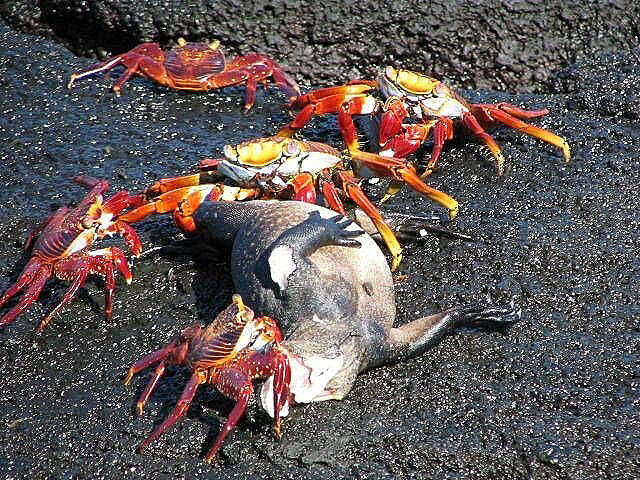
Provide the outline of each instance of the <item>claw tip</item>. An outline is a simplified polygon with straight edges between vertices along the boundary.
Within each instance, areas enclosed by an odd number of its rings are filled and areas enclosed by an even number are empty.
[[[403,257],[402,254],[397,254],[399,255],[394,255],[392,260],[391,271],[393,272],[397,270],[401,262]]]

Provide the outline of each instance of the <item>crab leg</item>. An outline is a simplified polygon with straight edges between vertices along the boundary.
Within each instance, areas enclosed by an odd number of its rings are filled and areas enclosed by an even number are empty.
[[[337,113],[339,128],[346,146],[351,151],[360,151],[360,147],[356,130],[353,120],[352,115],[357,114],[369,114],[373,113],[377,106],[376,100],[371,96],[364,94],[335,94],[327,96],[305,106],[297,115],[293,121],[282,129],[276,136],[281,136],[290,137],[298,130],[304,127],[310,120],[315,115],[327,113]],[[359,87],[354,85],[350,87],[332,87],[326,90]]]
[[[110,70],[123,62],[123,56],[119,56],[113,57],[101,63],[95,65],[77,73],[72,74],[66,88],[71,88],[76,80],[98,73]]]
[[[421,180],[432,173],[436,166],[443,148],[445,141],[453,139],[454,129],[453,122],[450,118],[444,117],[440,117],[433,125],[433,136],[434,142],[431,157],[424,172],[420,176]]]
[[[323,171],[319,176],[318,181],[319,188],[322,192],[327,207],[345,216],[346,216],[346,211],[335,185],[331,180],[327,172]]]
[[[358,205],[367,215],[373,222],[391,253],[393,258],[391,269],[393,271],[397,269],[402,259],[402,249],[393,231],[375,206],[364,193],[356,181],[351,175],[344,171],[336,171],[337,174],[342,184],[342,188],[346,195]]]
[[[277,352],[275,360],[276,362],[276,371],[274,375],[273,387],[274,397],[274,431],[277,438],[281,438],[281,419],[280,414],[283,407],[287,403],[290,391],[289,387],[291,380],[291,370],[288,357],[284,352]]]
[[[155,370],[153,375],[147,384],[144,391],[139,398],[137,402],[136,408],[138,415],[142,415],[145,407],[150,397],[158,382],[164,373],[166,369],[166,363],[163,359],[157,366]]]
[[[290,98],[300,96],[301,92],[299,87],[295,81],[279,67],[276,65],[272,65],[272,76],[274,81],[279,89],[287,94]]]
[[[14,284],[6,290],[0,299],[0,308],[11,298],[21,291],[25,286],[33,281],[42,271],[46,269],[46,273],[49,277],[51,274],[49,268],[41,263],[41,261],[36,257],[31,258]]]
[[[170,177],[161,179],[155,183],[146,190],[146,193],[163,193],[180,188],[212,183],[214,182],[209,181],[212,177],[211,173],[205,172],[195,174],[177,177]]]
[[[298,174],[288,182],[293,188],[294,192],[291,199],[293,200],[316,204],[316,190],[314,178],[310,173],[304,172]]]
[[[285,73],[276,62],[260,54],[252,53],[232,58],[227,64],[228,71],[240,71],[245,72],[252,81],[257,85],[258,81],[266,83],[267,79],[271,76],[280,90],[290,97],[294,97],[300,95],[300,89],[294,80]]]
[[[195,211],[196,208],[210,196],[214,200],[220,197],[222,190],[221,186],[214,184],[208,184],[179,188],[159,195],[156,199],[117,218],[127,223],[134,223],[142,220],[152,214],[161,214],[173,212],[180,207],[182,202],[187,201],[190,206],[190,210]]]
[[[78,268],[77,273],[70,286],[63,296],[62,300],[60,302],[41,322],[35,333],[41,333],[44,328],[49,324],[54,316],[68,303],[74,298],[79,288],[85,283],[88,273],[87,266]],[[69,280],[66,275],[62,276],[57,272],[57,276],[58,276],[65,280]]]
[[[26,277],[24,271],[19,282],[7,291],[0,300],[0,305],[4,304],[8,299],[24,288],[25,284],[30,284],[20,301],[8,312],[0,319],[0,328],[10,323],[33,303],[37,299],[45,284],[51,276],[51,272],[50,267],[43,265],[38,268],[35,272],[29,272]],[[34,261],[33,267],[37,265]]]
[[[374,88],[369,85],[359,84],[321,89],[294,99],[290,104],[290,108],[301,108],[293,121],[278,132],[277,136],[284,136],[289,137],[308,123],[313,115],[328,113],[338,113],[344,104],[351,104],[344,107],[347,111],[356,114],[372,113],[375,106],[375,99],[365,94]],[[345,143],[348,143],[341,126]],[[352,131],[355,135],[355,126]]]
[[[139,62],[137,61],[126,69],[113,85],[112,90],[119,96],[123,85],[128,81],[138,72],[139,68]]]
[[[110,247],[105,249],[89,252],[88,253],[93,259],[93,263],[90,267],[91,274],[92,273],[104,276],[105,286],[105,313],[107,318],[111,318],[112,314],[113,300],[113,294],[115,287],[115,269],[118,268],[128,285],[133,280],[125,254],[118,247]]]
[[[152,201],[117,218],[126,223],[139,222],[150,215],[155,214],[172,213],[177,226],[186,232],[194,232],[196,228],[192,215],[205,200],[240,201],[256,197],[259,192],[258,188],[249,188],[233,187],[222,184],[207,184],[181,188],[162,194]]]
[[[565,139],[546,130],[526,123],[505,111],[503,111],[504,105],[501,110],[490,106],[486,106],[481,109],[486,117],[492,121],[501,123],[511,128],[516,129],[524,133],[539,139],[556,147],[562,150],[565,161],[570,162],[570,149]],[[522,112],[531,114],[533,112],[519,111],[522,115]]]
[[[164,347],[146,355],[129,368],[127,375],[124,381],[125,386],[129,384],[132,378],[141,371],[154,364],[162,360],[172,353],[177,346],[178,342],[174,340]]]
[[[52,320],[55,315],[68,303],[75,297],[79,288],[84,284],[89,273],[99,274],[105,278],[105,311],[107,318],[111,318],[113,291],[115,286],[114,270],[116,266],[124,277],[127,283],[131,283],[131,274],[124,253],[116,247],[111,247],[86,253],[76,254],[65,258],[54,265],[54,273],[58,278],[72,282],[61,301],[42,321],[35,333],[40,333]]]
[[[181,419],[187,411],[194,397],[199,385],[203,383],[200,375],[196,373],[192,375],[179,400],[175,408],[168,418],[166,418],[164,422],[155,429],[150,436],[139,445],[138,452],[142,452],[148,445],[154,441],[168,429]]]
[[[376,83],[363,80],[357,80],[345,85],[318,89],[304,95],[301,95],[291,101],[289,105],[290,109],[299,109],[310,104],[316,103],[321,100],[327,97],[338,96],[342,96],[346,100],[351,97],[366,93],[375,89]]]
[[[103,203],[102,210],[107,213],[116,214],[127,208],[140,206],[144,201],[144,195],[140,194],[131,194],[125,190],[120,190]]]
[[[338,110],[338,124],[345,144],[350,152],[360,151],[360,146],[356,129],[353,120],[352,115],[357,114],[370,114],[374,112],[377,106],[376,100],[372,97],[367,95],[363,95],[349,100],[341,104]]]
[[[214,89],[244,83],[246,88],[244,108],[246,112],[251,109],[255,101],[258,80],[259,81],[267,78],[271,73],[269,67],[263,63],[255,63],[244,66],[240,66],[247,61],[239,61],[242,57],[238,57],[232,61],[238,65],[234,68],[233,62],[228,65],[229,69],[211,76],[208,81],[209,88]]]
[[[549,114],[549,109],[530,110],[526,110],[511,104],[504,102],[502,102],[494,105],[490,104],[471,104],[471,107],[475,114],[476,109],[484,110],[486,108],[491,110],[498,109],[520,119],[525,120],[535,118]]]
[[[391,176],[394,180],[404,182],[419,193],[429,198],[439,204],[447,208],[452,219],[457,215],[458,209],[458,202],[448,195],[425,184],[417,175],[413,167],[409,165],[403,160],[389,157],[383,157],[365,152],[352,152],[351,154],[354,160],[360,161],[369,168],[386,176]]]
[[[142,253],[142,246],[141,241],[135,229],[123,221],[117,220],[104,232],[108,233],[117,233],[121,235],[130,251],[137,257]]]
[[[250,377],[244,372],[230,368],[220,370],[216,384],[219,390],[224,394],[230,398],[237,401],[229,416],[218,435],[213,447],[209,451],[205,459],[207,463],[211,462],[219,450],[227,436],[237,423],[245,411],[249,400],[253,392],[253,387]]]
[[[255,77],[249,76],[247,79],[245,86],[245,103],[244,108],[245,112],[249,111],[255,102],[256,97],[257,93],[257,85],[258,83]]]
[[[495,141],[482,127],[472,113],[468,112],[464,112],[462,118],[464,123],[472,133],[481,138],[494,156],[498,175],[501,176],[504,171],[504,159],[500,147]]]
[[[103,261],[102,275],[104,276],[105,300],[105,315],[109,320],[112,316],[113,306],[113,294],[115,287],[115,268],[113,262],[109,260]],[[96,270],[92,269],[92,273],[101,273],[94,271]]]
[[[394,137],[400,133],[402,129],[404,120],[409,116],[409,114],[402,100],[397,97],[390,97],[385,103],[380,121],[379,134],[379,142],[381,146],[386,143],[393,137]]]

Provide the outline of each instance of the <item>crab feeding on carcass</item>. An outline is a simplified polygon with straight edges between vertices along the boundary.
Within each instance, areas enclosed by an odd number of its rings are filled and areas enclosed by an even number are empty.
[[[421,194],[446,207],[451,217],[455,217],[458,209],[458,202],[446,194],[426,185],[418,176],[414,168],[402,159],[380,157],[364,152],[341,152],[323,143],[302,141],[283,137],[268,137],[245,142],[235,146],[225,146],[223,159],[204,159],[199,166],[205,173],[172,178],[162,179],[147,190],[147,194],[161,194],[148,203],[120,217],[124,222],[136,222],[153,213],[173,212],[177,224],[185,231],[193,231],[192,214],[204,200],[236,200],[280,198],[316,203],[321,195],[326,206],[342,214],[346,214],[342,198],[352,200],[366,213],[376,226],[393,256],[392,269],[398,268],[402,257],[402,250],[392,229],[359,186],[359,174],[365,168],[378,174],[406,184]],[[230,180],[237,186],[224,184]]]
[[[140,255],[142,248],[138,235],[128,224],[117,219],[116,215],[129,207],[138,206],[145,199],[140,195],[132,195],[125,191],[119,191],[107,200],[103,200],[103,194],[109,187],[109,182],[81,175],[73,180],[92,189],[75,208],[61,207],[30,234],[25,245],[25,250],[32,248],[32,256],[15,283],[6,290],[0,299],[0,307],[17,294],[24,290],[21,300],[0,319],[0,328],[11,322],[37,300],[48,279],[54,276],[60,279],[70,281],[71,285],[60,302],[41,322],[38,331],[42,330],[63,307],[73,299],[89,274],[96,274],[103,277],[105,282],[105,314],[111,317],[113,292],[115,287],[115,270],[119,270],[127,282],[131,283],[131,275],[125,255],[118,247],[110,247],[93,251],[87,250],[95,241],[108,235],[121,234],[134,255]]]
[[[178,39],[178,46],[170,50],[163,51],[157,43],[144,43],[127,52],[110,58],[103,62],[71,75],[68,85],[70,89],[76,80],[98,73],[107,71],[121,65],[126,69],[113,86],[113,90],[119,94],[123,84],[136,74],[149,78],[160,84],[174,89],[192,91],[206,91],[235,85],[246,84],[245,110],[249,110],[255,101],[257,86],[260,82],[267,84],[267,80],[271,77],[279,88],[290,97],[300,95],[300,89],[294,80],[286,74],[278,64],[267,56],[256,53],[251,53],[233,58],[227,62],[218,41],[210,43],[189,43],[182,39]]]
[[[440,81],[419,73],[387,66],[375,81],[354,80],[345,85],[316,90],[291,100],[290,109],[299,111],[295,119],[280,131],[278,135],[289,136],[306,125],[314,114],[337,113],[340,130],[347,148],[352,152],[360,151],[360,147],[352,115],[366,114],[379,116],[378,136],[379,146],[378,151],[380,156],[405,157],[416,151],[432,135],[433,147],[430,159],[421,177],[429,175],[436,167],[444,142],[453,138],[455,124],[461,124],[484,142],[494,157],[498,175],[502,175],[504,168],[504,159],[500,148],[493,138],[485,131],[485,126],[504,125],[540,139],[561,149],[566,162],[570,160],[570,149],[565,139],[541,128],[529,124],[524,121],[547,114],[547,109],[529,111],[507,103],[489,104],[470,103]],[[377,92],[382,101],[374,97]]]
[[[254,312],[243,303],[240,295],[234,295],[232,304],[217,316],[209,326],[195,325],[184,330],[166,346],[145,356],[129,369],[125,384],[129,383],[133,376],[149,366],[157,364],[155,371],[137,403],[138,414],[142,415],[143,409],[167,366],[172,364],[185,365],[191,369],[192,375],[174,410],[139,447],[139,452],[144,449],[184,416],[188,410],[199,386],[207,383],[215,386],[226,396],[236,401],[235,405],[206,458],[207,463],[212,461],[227,436],[242,416],[253,393],[252,380],[270,377],[273,387],[271,400],[274,406],[274,430],[277,437],[281,435],[280,413],[288,400],[291,375],[288,357],[280,348],[282,334],[276,322],[270,317],[255,317]]]
[[[240,332],[251,325],[241,318],[221,321],[220,317],[208,328],[198,326],[186,330],[167,346],[145,357],[130,369],[126,382],[136,373],[153,364],[158,364],[138,402],[138,412],[142,410],[158,380],[170,363],[185,364],[191,368],[192,376],[173,413],[139,446],[142,450],[185,414],[199,384],[211,383],[237,402],[205,460],[210,461],[243,411],[252,388],[250,380],[267,377],[261,389],[262,406],[274,419],[278,435],[280,418],[286,417],[294,404],[343,399],[353,387],[358,373],[419,355],[460,327],[507,327],[520,318],[513,305],[475,304],[460,305],[395,326],[396,308],[393,278],[384,256],[372,238],[351,221],[326,208],[305,202],[256,200],[245,202],[205,201],[193,215],[193,224],[203,245],[224,246],[231,250],[231,272],[235,290],[252,309],[275,320],[282,333],[260,341],[252,341],[254,337]]]

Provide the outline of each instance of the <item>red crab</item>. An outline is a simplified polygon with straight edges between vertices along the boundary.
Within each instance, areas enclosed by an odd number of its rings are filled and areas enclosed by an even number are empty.
[[[284,137],[269,137],[256,139],[235,146],[227,145],[224,150],[226,159],[206,159],[201,162],[201,168],[209,171],[204,173],[160,180],[146,191],[149,196],[159,195],[140,207],[124,214],[120,219],[127,222],[138,222],[150,214],[173,212],[175,221],[182,230],[189,232],[196,230],[191,215],[204,200],[242,200],[256,198],[271,198],[290,199],[316,203],[322,197],[326,206],[342,214],[346,214],[342,198],[353,201],[371,218],[393,256],[392,269],[397,269],[402,257],[402,249],[393,231],[376,207],[360,188],[358,179],[363,170],[369,169],[382,176],[390,177],[395,181],[405,183],[418,192],[448,208],[451,218],[455,217],[459,203],[448,195],[426,185],[417,175],[414,168],[402,159],[389,158],[379,161],[380,157],[363,152],[343,153],[325,144],[317,142],[306,142]],[[235,186],[227,185],[231,181]]]
[[[352,116],[356,114],[380,114],[378,131],[381,156],[405,157],[417,150],[432,133],[434,143],[431,157],[421,178],[430,174],[437,164],[444,142],[453,138],[455,124],[462,124],[485,143],[493,155],[499,175],[503,174],[504,162],[500,147],[484,128],[496,124],[508,126],[540,139],[561,149],[566,160],[571,159],[568,143],[560,136],[522,121],[548,114],[546,109],[528,111],[507,103],[491,104],[471,104],[442,82],[419,73],[387,67],[378,77],[377,81],[355,80],[341,86],[319,89],[291,100],[290,108],[300,110],[294,120],[280,131],[278,135],[290,136],[306,124],[316,114],[337,113],[340,130],[348,149],[353,152],[359,151],[360,147]],[[381,102],[372,95],[377,92],[385,102]]]
[[[280,413],[288,401],[291,372],[287,355],[281,348],[282,334],[276,322],[269,317],[256,317],[251,309],[244,305],[239,295],[234,295],[232,304],[219,314],[209,326],[195,325],[184,330],[166,346],[144,357],[129,369],[124,383],[128,385],[134,375],[153,364],[159,364],[137,403],[137,410],[140,416],[150,396],[167,366],[172,364],[185,365],[191,369],[192,375],[171,415],[138,447],[140,452],[185,415],[199,386],[208,383],[214,385],[226,396],[237,402],[205,459],[208,463],[212,461],[227,436],[242,416],[253,393],[252,380],[274,376],[274,428],[277,438],[281,435]]]
[[[233,85],[246,84],[245,111],[249,110],[255,101],[257,85],[260,81],[266,85],[268,77],[272,77],[278,87],[290,97],[300,95],[300,89],[294,80],[287,75],[275,61],[264,55],[253,53],[233,58],[227,62],[218,41],[210,43],[188,43],[180,37],[177,47],[167,51],[162,50],[157,43],[144,43],[127,52],[110,58],[103,62],[71,75],[68,85],[70,89],[76,80],[100,72],[104,72],[122,64],[126,69],[112,88],[118,95],[123,84],[136,74],[150,78],[162,85],[179,90],[198,91],[207,91]]]
[[[139,255],[141,251],[141,243],[135,231],[126,223],[113,218],[127,207],[139,206],[144,197],[140,195],[132,195],[125,191],[120,191],[104,202],[102,195],[109,187],[109,183],[81,175],[73,180],[92,189],[75,208],[61,207],[30,234],[25,244],[25,249],[33,247],[32,256],[14,285],[8,288],[0,298],[0,307],[16,294],[25,289],[21,300],[0,319],[0,328],[11,322],[35,301],[49,278],[55,276],[60,279],[70,281],[71,285],[60,302],[42,321],[36,331],[40,332],[65,305],[71,301],[90,273],[102,276],[105,281],[105,310],[107,317],[111,317],[113,292],[115,285],[115,270],[118,269],[125,278],[127,283],[131,283],[131,275],[125,255],[121,249],[113,247],[92,251],[87,250],[96,240],[108,235],[121,234],[134,255]]]

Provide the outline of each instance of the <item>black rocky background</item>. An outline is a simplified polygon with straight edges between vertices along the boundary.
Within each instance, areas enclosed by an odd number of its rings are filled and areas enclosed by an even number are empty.
[[[168,46],[181,36],[191,41],[219,38],[229,55],[257,51],[270,55],[288,65],[296,76],[314,86],[375,75],[381,65],[401,65],[426,72],[468,88],[487,88],[517,92],[547,92],[552,70],[611,48],[629,48],[638,45],[640,3],[634,0],[572,2],[557,0],[531,2],[506,0],[459,1],[441,0],[426,2],[400,0],[391,2],[368,0],[353,2],[326,2],[287,0],[252,2],[225,1],[127,0],[5,0],[0,6],[0,15],[11,25],[24,31],[40,33],[58,39],[78,55],[103,57],[128,50],[144,41],[157,41]]]
[[[474,63],[473,56],[422,57],[425,47],[405,46],[407,35],[383,35],[369,48],[374,19],[383,17],[378,7],[341,12],[344,7],[327,3],[337,28],[310,21],[320,15],[310,6],[295,16],[280,6],[260,21],[261,6],[248,16],[234,15],[195,23],[200,14],[177,15],[170,9],[142,6],[109,15],[97,8],[83,25],[76,22],[86,5],[116,5],[103,2],[77,2],[80,13],[62,2],[40,2],[38,9],[19,10],[27,3],[4,2],[4,17],[26,29],[63,39],[78,51],[127,48],[162,31],[162,42],[179,35],[194,39],[212,32],[232,49],[257,48],[298,67],[297,77],[309,83],[348,78],[399,57],[417,69],[441,65],[457,86],[507,84],[510,90],[547,90],[538,95],[464,91],[472,100],[512,102],[530,108],[549,107],[553,113],[535,123],[565,136],[572,146],[573,162],[565,165],[558,152],[541,142],[504,129],[495,132],[511,170],[498,181],[485,148],[468,138],[452,142],[444,151],[440,169],[429,180],[461,201],[461,212],[453,226],[476,237],[474,243],[432,238],[426,244],[409,247],[396,280],[400,322],[459,303],[476,302],[489,294],[499,302],[515,298],[523,310],[522,321],[507,332],[465,332],[450,337],[419,359],[363,374],[346,400],[298,407],[285,424],[281,443],[272,439],[269,419],[255,403],[225,445],[219,467],[208,466],[201,461],[232,406],[212,389],[202,388],[186,419],[140,456],[134,447],[171,411],[188,376],[181,368],[170,371],[141,418],[134,416],[134,404],[149,374],[142,375],[129,390],[121,384],[127,366],[194,321],[206,322],[229,301],[232,290],[225,253],[209,258],[155,256],[133,263],[134,284],[118,283],[113,320],[104,320],[101,283],[93,280],[41,336],[33,335],[36,324],[56,304],[67,285],[52,281],[34,307],[0,332],[0,473],[7,478],[593,478],[632,479],[640,478],[640,301],[639,223],[640,133],[638,122],[640,75],[637,51],[605,48],[633,46],[637,17],[632,3],[616,2],[561,7],[568,17],[538,12],[518,1],[508,10],[445,4],[388,15],[389,26],[423,39],[429,22],[439,19],[441,36],[430,36],[456,55],[464,55],[464,38],[473,38],[476,51],[494,51],[504,28],[478,30],[468,19],[450,30],[451,11],[465,18],[504,18],[499,25],[528,32],[564,23],[562,41],[575,48],[550,56],[550,47],[535,50],[521,76],[495,64],[492,57],[466,77],[452,73]],[[91,64],[56,43],[14,31],[0,23],[0,232],[0,290],[14,281],[26,259],[21,257],[21,241],[54,207],[77,202],[84,190],[68,180],[79,172],[110,179],[113,189],[140,190],[160,177],[190,172],[201,157],[219,154],[224,144],[272,133],[289,118],[280,108],[284,99],[277,91],[261,92],[252,114],[242,115],[243,89],[234,88],[203,95],[169,91],[141,78],[129,82],[120,98],[109,91],[113,78],[85,80],[69,91],[64,87],[70,73]],[[139,227],[147,248],[169,242],[176,232],[169,219],[156,219]],[[390,201],[389,210],[413,213],[443,212],[408,190]],[[307,137],[339,144],[334,118],[315,119]],[[333,44],[313,37],[314,31],[337,39],[335,63],[327,53]],[[399,40],[406,53],[380,52],[381,43]],[[524,35],[513,51],[513,59],[525,55]],[[286,35],[272,27],[290,17]],[[575,58],[579,61],[552,74],[553,68]],[[294,43],[279,47],[278,33]],[[106,45],[110,27],[118,44]],[[263,40],[276,34],[273,45]]]

